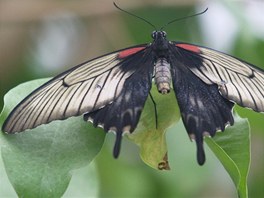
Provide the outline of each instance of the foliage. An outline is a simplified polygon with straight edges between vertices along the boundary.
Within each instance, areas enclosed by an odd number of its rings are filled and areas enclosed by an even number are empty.
[[[61,121],[55,121],[49,124],[43,125],[24,133],[20,133],[15,135],[0,135],[2,148],[1,151],[3,160],[7,174],[17,194],[22,197],[61,197],[67,188],[71,178],[70,172],[75,169],[88,165],[95,157],[101,149],[103,143],[104,137],[100,129],[95,129],[86,123],[79,117],[76,117]],[[179,119],[179,114],[175,106],[176,100],[173,93],[166,97],[159,96],[157,91],[153,91],[153,97],[156,98],[158,114],[158,129],[155,128],[155,117],[150,118],[150,115],[154,115],[153,111],[154,107],[152,102],[149,98],[137,129],[134,135],[130,135],[130,139],[141,147],[141,156],[144,162],[154,168],[168,170],[169,166],[167,162],[167,150],[165,136],[165,130]],[[246,182],[250,158],[249,150],[249,133],[248,122],[236,116],[236,125],[226,130],[225,133],[217,134],[215,140],[211,139],[206,139],[209,145],[229,173],[235,184],[241,197],[247,197]],[[37,80],[22,84],[8,92],[5,97],[5,105],[0,117],[1,124],[11,110],[21,99],[35,88],[44,83],[46,80]],[[89,180],[97,182],[98,178],[93,178],[89,177]]]

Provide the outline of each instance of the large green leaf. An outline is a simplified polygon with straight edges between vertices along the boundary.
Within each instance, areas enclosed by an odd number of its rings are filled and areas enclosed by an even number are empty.
[[[180,116],[178,107],[174,92],[172,91],[166,95],[162,95],[157,91],[156,86],[153,86],[151,93],[155,101],[157,110],[157,122],[158,120],[157,129],[156,126],[155,111],[154,104],[150,97],[148,99],[146,102],[140,121],[136,130],[133,134],[129,135],[129,139],[136,143],[140,148],[140,154],[143,161],[148,165],[155,169],[164,170],[170,169],[168,164],[167,153],[166,137],[165,135],[166,129],[179,120]]]
[[[74,117],[64,121],[55,121],[47,125],[43,125],[23,133],[11,135],[0,133],[1,149],[1,153],[7,174],[15,190],[20,197],[61,197],[67,188],[71,178],[71,170],[79,168],[88,165],[94,158],[100,150],[104,141],[105,133],[100,129],[96,129],[88,124],[80,117]],[[2,125],[6,117],[13,107],[24,97],[35,88],[44,83],[47,79],[42,80],[37,80],[25,83],[18,86],[7,93],[4,99],[5,105],[0,117],[0,125]],[[96,182],[97,178],[89,177],[86,179]],[[90,190],[94,193],[94,188]]]
[[[249,125],[247,119],[242,119],[235,113],[235,122],[234,126],[228,127],[223,133],[219,133],[213,138],[205,138],[205,140],[208,145],[220,161],[232,179],[237,189],[238,194],[240,198],[244,198],[248,197],[247,186],[247,178],[249,170],[250,164],[250,135],[249,130],[250,132]]]

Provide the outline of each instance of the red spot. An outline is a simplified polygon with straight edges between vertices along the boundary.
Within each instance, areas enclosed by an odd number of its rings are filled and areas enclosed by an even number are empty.
[[[124,50],[120,52],[119,51],[118,58],[120,58],[121,59],[136,53],[141,50],[145,49],[145,47],[134,47],[136,48],[132,48]]]
[[[201,49],[200,51],[199,47],[193,45],[185,44],[176,44],[176,46],[184,49],[190,51],[197,53],[201,53]]]

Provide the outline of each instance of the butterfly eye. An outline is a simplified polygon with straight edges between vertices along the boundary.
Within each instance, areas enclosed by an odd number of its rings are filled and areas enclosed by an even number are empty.
[[[153,39],[155,39],[157,35],[157,31],[153,31],[151,36],[152,36]]]
[[[162,31],[162,36],[165,37],[167,36],[167,33],[164,31]]]

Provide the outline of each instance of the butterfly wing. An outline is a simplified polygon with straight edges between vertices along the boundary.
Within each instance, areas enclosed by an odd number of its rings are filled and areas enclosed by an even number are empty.
[[[118,157],[120,150],[122,135],[125,131],[130,133],[134,131],[137,125],[143,108],[148,95],[151,88],[153,67],[154,63],[153,58],[150,54],[145,54],[145,56],[140,59],[130,61],[124,64],[138,65],[140,68],[129,77],[124,84],[120,94],[112,103],[107,105],[103,108],[99,109],[96,111],[85,114],[84,116],[84,120],[93,122],[95,127],[100,126],[106,131],[112,131],[116,133],[116,140],[113,153],[114,157]]]
[[[171,57],[173,85],[177,99],[181,112],[184,125],[191,138],[195,140],[197,145],[197,157],[198,163],[202,165],[205,161],[205,156],[203,148],[203,136],[206,135],[214,136],[216,131],[223,131],[227,125],[232,125],[234,121],[232,113],[232,109],[235,102],[242,106],[248,107],[258,111],[264,111],[263,85],[264,79],[263,71],[249,64],[222,53],[212,50],[194,45],[179,43],[174,43],[170,45]]]
[[[86,62],[75,67],[55,77],[34,91],[15,107],[13,111],[10,113],[3,126],[3,131],[10,133],[20,132],[26,129],[34,128],[42,124],[48,123],[54,120],[62,120],[74,116],[82,115],[82,114],[95,111],[114,101],[122,92],[125,82],[135,73],[141,69],[142,64],[139,64],[142,57],[148,51],[146,45],[141,45],[117,51]]]
[[[185,65],[194,73],[194,74],[207,84],[217,84],[219,91],[223,97],[240,105],[240,106],[250,108],[258,112],[264,112],[264,72],[262,69],[258,68],[251,64],[228,55],[208,48],[187,44],[179,43],[175,43],[178,49],[182,53],[187,54],[193,58]],[[201,64],[191,60],[197,60],[199,58]]]

